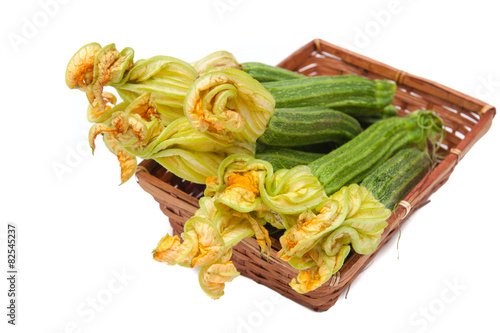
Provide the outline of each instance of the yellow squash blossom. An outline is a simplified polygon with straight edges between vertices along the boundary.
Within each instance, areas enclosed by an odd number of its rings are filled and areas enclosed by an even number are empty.
[[[187,221],[181,241],[178,237],[167,235],[161,239],[154,253],[154,259],[161,262],[194,267],[200,266],[199,283],[203,290],[212,298],[218,298],[223,295],[225,283],[230,281],[239,274],[231,261],[231,249],[246,237],[255,237],[261,248],[261,254],[272,246],[265,224],[269,223],[284,229],[283,219],[288,214],[296,214],[308,209],[312,209],[325,199],[325,195],[320,184],[307,167],[299,167],[289,170],[281,170],[275,173],[269,163],[245,154],[233,154],[222,161],[215,176],[207,178],[205,196],[199,200],[200,207],[192,218]],[[273,208],[269,207],[266,202],[272,203]],[[308,267],[315,265],[314,260]]]
[[[225,283],[232,281],[236,277],[240,275],[236,268],[230,259],[232,254],[232,250],[230,247],[227,252],[216,262],[202,267],[199,272],[199,283],[203,291],[209,296],[214,299],[217,299],[224,295]]]
[[[223,144],[229,144],[236,141],[255,143],[258,137],[263,134],[271,117],[274,113],[275,102],[273,96],[257,81],[243,71],[232,68],[214,69],[204,72],[192,85],[186,97],[184,105],[184,113],[194,127],[209,137]]]
[[[98,43],[91,43],[84,46],[70,59],[66,71],[66,83],[69,88],[83,90],[86,94],[90,104],[89,121],[94,122],[102,122],[100,115],[109,111],[108,100],[109,93],[103,91],[104,87],[109,86],[114,87],[125,103],[129,104],[145,93],[150,93],[157,104],[159,113],[162,121],[165,125],[174,120],[183,116],[184,99],[189,89],[198,76],[196,70],[189,64],[177,58],[165,56],[157,56],[133,62],[134,50],[130,48],[126,48],[119,52],[113,43],[102,48]]]
[[[277,255],[282,259],[288,261],[291,265],[300,270],[299,274],[289,285],[299,293],[304,293],[314,290],[330,279],[342,266],[352,247],[358,254],[370,254],[378,247],[382,233],[387,225],[386,220],[392,213],[365,188],[356,184],[353,184],[342,188],[331,196],[323,204],[319,205],[312,210],[306,211],[299,216],[297,221],[280,239],[283,248]]]
[[[152,99],[150,93],[146,93],[135,100],[122,111],[115,111],[110,118],[103,122],[94,124],[89,133],[89,140],[91,147],[95,148],[94,140],[100,134],[105,134],[108,142],[113,142],[116,147],[112,149],[108,146],[113,153],[118,156],[115,151],[120,150],[120,154],[127,156],[127,160],[137,157],[144,159],[153,159],[173,173],[182,178],[197,183],[205,183],[206,178],[216,174],[220,163],[229,155],[242,153],[253,154],[255,150],[255,145],[244,142],[240,142],[229,146],[221,145],[215,141],[208,138],[195,129],[185,117],[178,118],[167,126],[163,125],[160,115],[157,111],[156,103]],[[119,162],[122,169],[122,174],[131,176],[135,169],[135,165]],[[127,180],[122,176],[122,183]]]
[[[66,73],[66,83],[69,88],[74,89],[76,88],[86,92],[89,103],[103,112],[106,110],[106,103],[103,94],[103,87],[115,84],[121,81],[126,71],[132,68],[134,52],[132,48],[125,48],[120,52],[116,49],[114,44],[110,44],[102,48],[98,43],[91,43],[82,47],[70,60],[67,66]]]

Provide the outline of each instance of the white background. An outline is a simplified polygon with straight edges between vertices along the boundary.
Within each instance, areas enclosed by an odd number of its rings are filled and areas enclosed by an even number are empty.
[[[85,139],[90,125],[86,119],[87,100],[82,92],[68,90],[64,81],[65,67],[71,56],[87,42],[116,43],[117,48],[133,47],[137,59],[163,54],[191,62],[221,48],[232,52],[240,62],[255,61],[276,64],[313,38],[320,38],[417,75],[435,81],[499,106],[500,79],[497,10],[492,0],[460,1],[403,0],[351,1],[256,1],[244,0],[168,1],[29,1],[3,2],[0,9],[1,39],[1,72],[0,255],[0,330],[11,332],[164,332],[168,331],[231,332],[367,331],[395,333],[497,331],[500,291],[497,274],[498,236],[500,231],[498,158],[499,120],[457,166],[448,183],[431,197],[431,203],[415,213],[402,228],[398,255],[396,239],[391,240],[368,269],[355,280],[345,300],[344,294],[331,310],[319,314],[286,299],[242,276],[226,286],[226,295],[218,301],[211,300],[198,288],[197,271],[156,263],[150,252],[170,228],[154,199],[133,180],[119,187],[119,165],[99,140],[94,157],[90,155]],[[7,325],[6,230],[9,221],[18,224],[18,326]],[[60,162],[71,169],[59,177],[53,168]],[[39,28],[30,31],[26,25],[37,23]]]

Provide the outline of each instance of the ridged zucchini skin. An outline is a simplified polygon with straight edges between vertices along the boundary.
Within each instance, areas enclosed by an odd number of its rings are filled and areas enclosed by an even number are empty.
[[[385,205],[388,209],[393,210],[424,177],[431,170],[431,160],[428,153],[416,148],[408,148],[400,151],[367,176],[360,184],[371,191],[375,198]]]
[[[396,89],[396,85],[391,82],[383,80],[372,80],[360,76],[350,75],[340,75],[338,76],[327,76],[305,77],[304,78],[263,83],[262,84],[274,97],[276,104],[276,108],[287,108],[311,106],[317,106],[328,107],[348,114],[352,116],[362,116],[364,117],[380,115],[385,107],[392,103]]]
[[[247,62],[241,64],[245,72],[261,83],[293,79],[303,78],[305,76],[298,73],[278,67],[265,64],[258,62]]]
[[[325,156],[325,154],[299,151],[291,149],[285,148],[266,148],[265,150],[257,151],[255,157],[266,161],[272,164],[274,170],[285,169],[290,169],[296,166],[301,165],[307,165],[321,157]]]
[[[323,107],[299,107],[297,108],[289,108],[275,109],[275,113],[271,118],[268,127],[258,141],[269,146],[294,147],[327,142],[332,142],[340,145],[352,139],[356,136],[361,133],[361,126],[356,119],[342,112]]]
[[[383,109],[379,115],[373,116],[369,116],[365,117],[359,116],[356,118],[359,122],[361,124],[362,128],[366,128],[376,122],[382,119],[385,119],[397,116],[398,112],[395,106],[391,104],[390,104]]]
[[[419,110],[411,113],[404,118],[396,117],[381,120],[370,126],[355,138],[321,158],[309,164],[312,172],[320,181],[324,187],[327,195],[331,195],[343,186],[360,182],[371,172],[400,150],[415,145],[426,150],[427,139],[436,140],[441,137],[443,121],[432,111]]]

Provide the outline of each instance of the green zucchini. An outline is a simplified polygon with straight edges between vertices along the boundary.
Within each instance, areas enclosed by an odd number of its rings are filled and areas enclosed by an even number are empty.
[[[396,85],[391,82],[383,80],[371,80],[362,76],[348,75],[341,75],[337,76],[326,76],[304,77],[304,78],[261,83],[274,97],[276,104],[276,108],[286,108],[312,106],[317,106],[328,107],[348,114],[355,117],[360,116],[364,117],[380,115],[385,107],[391,104],[396,90]]]
[[[269,146],[264,144],[257,139],[256,146],[256,153],[261,153],[271,149],[274,150],[282,148],[284,149],[286,148],[298,151],[305,152],[310,152],[325,155],[329,153],[340,146],[332,142],[322,143],[307,145],[292,147],[287,147]]]
[[[371,125],[358,136],[326,155],[308,164],[312,172],[320,181],[324,187],[327,195],[333,194],[343,186],[360,182],[371,172],[400,150],[415,145],[422,150],[427,149],[427,138],[434,144],[442,137],[443,129],[443,120],[433,111],[420,110],[411,113],[404,118],[396,117],[381,120]]]
[[[286,148],[270,148],[263,151],[257,152],[255,156],[257,159],[261,159],[266,161],[272,164],[274,170],[285,169],[290,169],[296,166],[301,165],[307,165],[317,159],[325,155],[325,154],[309,152],[300,151]]]
[[[245,63],[242,63],[243,70],[255,79],[260,82],[268,82],[285,80],[301,78],[305,76],[295,72],[278,67],[265,64],[257,62],[249,62]]]
[[[357,117],[360,123],[363,128],[366,128],[375,122],[384,119],[397,116],[398,112],[395,106],[391,104],[390,104],[383,109],[379,115],[375,116],[361,117]]]
[[[255,79],[262,83],[311,78],[295,72],[278,67],[256,62],[248,62],[242,64],[243,70],[249,74]],[[351,105],[344,105],[337,108],[343,112],[357,118],[363,126],[365,128],[374,122],[389,117],[394,116],[398,113],[394,106],[389,104],[383,108],[355,104]],[[382,81],[384,86],[391,91],[391,103],[395,89],[395,85],[386,81]],[[330,103],[320,99],[318,104],[314,101],[305,102],[308,105],[323,105]],[[320,84],[314,80],[324,81],[328,78],[339,77],[337,76],[321,76],[324,78],[312,80],[310,84]],[[283,107],[296,107],[295,103],[283,105],[285,102],[282,96],[279,104]],[[273,91],[281,86],[278,82],[277,84],[266,85]],[[301,87],[296,90],[303,97],[307,96]],[[344,80],[353,76],[341,76]],[[357,76],[363,80],[367,82],[367,79]],[[289,85],[282,85],[287,87],[290,89]],[[296,91],[292,92],[296,96]]]
[[[317,153],[325,155],[329,153],[333,150],[341,146],[332,142],[324,142],[322,143],[313,144],[307,145],[290,147],[268,146],[271,149],[287,148],[299,151],[306,152],[310,152]],[[259,141],[256,142],[259,143]]]
[[[372,192],[376,199],[385,205],[388,209],[393,210],[406,196],[425,176],[431,170],[431,159],[428,153],[415,148],[408,148],[400,151],[368,175],[360,184]]]
[[[275,109],[275,113],[271,118],[268,127],[258,141],[268,146],[294,147],[326,142],[332,142],[338,144],[342,144],[350,140],[361,133],[361,127],[358,121],[354,118],[344,113],[329,108],[312,106],[314,107],[306,107]]]

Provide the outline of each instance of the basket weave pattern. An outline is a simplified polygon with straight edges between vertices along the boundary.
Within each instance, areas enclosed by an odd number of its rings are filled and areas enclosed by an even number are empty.
[[[233,249],[232,260],[240,273],[278,292],[288,298],[311,308],[316,311],[325,311],[335,304],[340,295],[366,266],[395,233],[402,222],[417,209],[428,202],[429,196],[441,187],[448,179],[454,168],[470,149],[489,129],[496,112],[495,108],[476,99],[431,81],[407,73],[321,40],[313,40],[282,61],[278,66],[310,76],[321,75],[341,75],[352,74],[364,76],[373,79],[387,79],[396,82],[398,87],[393,103],[401,116],[419,109],[434,109],[445,122],[446,135],[440,150],[449,153],[410,193],[390,217],[379,247],[375,252],[369,255],[350,254],[343,266],[329,281],[319,288],[306,294],[298,294],[288,284],[299,272],[284,261],[277,259],[276,254],[281,248],[279,241],[273,238],[270,258],[260,255],[259,246],[254,238],[246,238]],[[136,174],[141,187],[155,198],[164,214],[168,216],[175,234],[182,234],[184,223],[198,210],[198,199],[203,196],[204,186],[185,181],[177,177],[152,160],[144,160]]]

